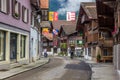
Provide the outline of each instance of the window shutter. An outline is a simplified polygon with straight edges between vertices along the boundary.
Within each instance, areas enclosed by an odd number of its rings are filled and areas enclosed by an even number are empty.
[[[33,18],[32,16],[33,16],[31,11],[30,16],[30,23],[32,26],[32,22]]]
[[[27,23],[29,23],[29,10],[27,8]]]
[[[20,9],[20,5],[21,7],[20,2],[18,2],[18,10],[19,18],[20,20],[20,14],[21,16]]]
[[[24,11],[25,9],[23,5],[22,8],[22,19],[24,23]]]
[[[7,8],[7,14],[9,14],[10,10],[10,1],[8,0],[6,0]]]
[[[0,12],[1,10],[1,0],[0,1]]]
[[[12,13],[13,17],[15,13],[15,1],[17,0],[12,0]]]

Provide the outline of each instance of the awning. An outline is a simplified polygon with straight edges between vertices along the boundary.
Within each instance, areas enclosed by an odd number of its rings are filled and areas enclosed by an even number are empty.
[[[43,33],[41,34],[49,40],[53,40],[53,34],[51,33]]]

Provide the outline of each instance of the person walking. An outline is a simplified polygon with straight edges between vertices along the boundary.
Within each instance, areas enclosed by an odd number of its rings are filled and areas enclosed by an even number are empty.
[[[48,54],[47,53],[47,49],[44,49],[44,57],[47,58]]]
[[[72,50],[70,53],[70,58],[73,59],[74,54]]]

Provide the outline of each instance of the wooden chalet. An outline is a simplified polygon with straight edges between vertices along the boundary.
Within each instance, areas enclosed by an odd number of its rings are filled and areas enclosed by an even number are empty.
[[[48,53],[52,54],[53,52],[52,53],[53,49],[52,51],[53,45],[53,35],[51,30],[51,26],[49,22],[50,21],[42,21],[41,26],[41,34],[42,32],[41,38],[42,42],[41,43],[43,50],[46,49],[47,49]]]
[[[96,58],[96,54],[98,42],[98,36],[99,32],[98,29],[97,16],[96,7],[96,3],[94,2],[83,2],[82,4],[81,2],[80,11],[79,9],[79,14],[77,24],[77,28],[80,32],[83,31],[82,33],[83,33],[84,48],[84,57],[87,59],[91,59],[89,60],[94,59]]]
[[[96,3],[94,2],[83,2],[85,3],[81,3],[80,9],[79,16],[77,23],[77,29],[82,30],[83,30],[84,46],[84,54],[86,59],[95,60],[97,59],[97,55],[100,54],[102,62],[103,60],[104,62],[110,60],[108,61],[112,60],[112,50],[113,42],[111,33],[112,29],[110,27],[110,29],[105,26],[110,26],[108,25],[114,26],[111,24],[107,25],[103,25],[105,24],[104,20],[101,20],[101,16],[103,15],[99,15],[99,10],[101,10],[100,12],[104,11],[104,9],[98,9],[98,7],[96,7]],[[109,19],[106,20],[109,21]],[[98,16],[97,14],[98,12]]]
[[[106,0],[105,2],[110,4],[111,2],[112,6],[111,8],[114,9],[114,13],[112,14],[114,14],[113,19],[114,17],[114,24],[113,22],[114,26],[112,27],[113,31],[112,33],[114,42],[113,49],[113,58],[114,66],[116,70],[117,74],[117,78],[119,79],[116,80],[120,80],[120,76],[119,78],[120,75],[120,1],[118,0]]]
[[[60,29],[60,35],[59,33],[60,39],[60,45],[63,45],[66,47],[61,47],[63,46],[59,47],[61,48],[61,53],[62,51],[67,53],[69,55],[70,54],[70,50],[74,51],[74,55],[75,54],[79,53],[79,55],[82,49],[82,45],[83,41],[82,42],[82,37],[78,36],[77,37],[76,25],[62,25]]]
[[[61,26],[64,25],[71,25],[77,23],[74,21],[70,21],[62,20],[58,20],[56,21],[52,21],[51,24],[52,30],[58,30],[59,35],[58,33],[58,35],[53,35],[53,50],[54,54],[60,53],[61,52],[60,47],[60,37],[59,36],[60,32],[59,34]]]
[[[109,60],[113,60],[113,40],[112,33],[114,30],[115,25],[114,24],[114,20],[115,22],[114,17],[114,1],[116,0],[96,0],[97,10],[98,23],[99,31],[100,32],[99,35],[99,39],[100,43],[99,41],[100,49],[102,49],[101,53],[102,57],[102,60],[105,61]]]

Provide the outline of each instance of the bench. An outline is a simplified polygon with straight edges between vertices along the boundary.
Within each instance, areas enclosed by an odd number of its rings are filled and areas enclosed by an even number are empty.
[[[102,59],[100,59],[104,62],[109,61],[107,60],[112,61],[113,60],[113,56],[102,56]]]

